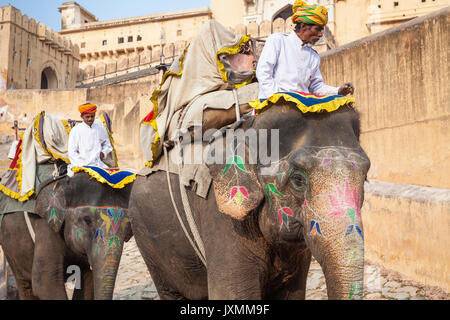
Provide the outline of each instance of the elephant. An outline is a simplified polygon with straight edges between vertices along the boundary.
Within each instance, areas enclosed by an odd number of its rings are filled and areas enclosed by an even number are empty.
[[[0,241],[17,282],[20,299],[66,300],[65,283],[67,279],[76,281],[72,299],[94,299],[105,300],[112,299],[115,281],[124,244],[133,236],[127,214],[129,197],[132,184],[128,184],[122,189],[114,189],[93,179],[86,172],[80,172],[71,178],[64,176],[60,179],[43,182],[38,190],[34,214],[29,214],[29,219],[35,234],[35,244],[28,230],[23,213],[18,212],[5,215],[0,230]]]
[[[222,300],[305,299],[307,277],[312,256],[318,261],[325,275],[328,298],[333,300],[350,299],[362,299],[364,268],[364,236],[361,215],[364,193],[364,185],[371,162],[359,143],[360,131],[359,115],[352,105],[344,105],[334,112],[306,113],[300,112],[294,103],[283,101],[264,110],[254,117],[247,117],[231,126],[232,131],[223,129],[210,140],[207,162],[213,185],[206,199],[197,196],[188,186],[186,191],[195,224],[204,249],[204,263],[188,239],[176,217],[168,192],[167,173],[159,170],[147,176],[138,176],[130,193],[129,215],[135,240],[151,275],[161,299],[218,299]],[[234,152],[232,141],[238,141],[239,130],[246,135],[252,130],[260,133],[257,139],[258,143],[266,143],[278,134],[279,160],[266,162],[259,153],[252,158],[252,146],[248,139],[241,143],[244,159]],[[174,201],[180,212],[184,212],[178,178],[171,172],[170,179],[173,190]],[[185,226],[187,220],[185,214],[181,214]],[[194,234],[191,229],[188,233],[192,239]]]

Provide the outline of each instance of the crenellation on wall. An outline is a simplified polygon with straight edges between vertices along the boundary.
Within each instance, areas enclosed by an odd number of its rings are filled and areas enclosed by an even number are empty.
[[[0,70],[7,71],[7,87],[16,89],[27,88],[42,88],[41,74],[45,74],[45,64],[48,59],[52,60],[56,66],[51,73],[60,72],[56,75],[48,74],[53,80],[47,81],[46,85],[52,84],[56,88],[67,88],[74,87],[76,83],[75,77],[78,66],[79,57],[77,57],[74,45],[67,39],[43,24],[23,14],[17,9],[11,6],[5,6],[0,9],[1,14],[0,23],[3,31],[1,34],[2,43],[9,44],[1,47],[6,58],[0,60]],[[74,75],[72,78],[67,75]]]

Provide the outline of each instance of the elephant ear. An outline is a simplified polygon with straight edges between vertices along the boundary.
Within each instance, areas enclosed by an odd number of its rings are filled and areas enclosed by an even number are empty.
[[[36,213],[42,218],[46,220],[52,229],[56,232],[60,231],[64,222],[67,211],[66,207],[65,194],[60,184],[62,184],[61,180],[47,185],[38,195],[36,203]]]
[[[255,156],[251,157],[250,149],[246,141],[239,142],[235,128],[231,127],[231,130],[222,130],[216,133],[211,140],[207,163],[213,180],[213,187],[219,211],[236,219],[241,220],[245,218],[248,214],[259,206],[264,197],[261,185],[258,179],[256,167],[256,160]]]

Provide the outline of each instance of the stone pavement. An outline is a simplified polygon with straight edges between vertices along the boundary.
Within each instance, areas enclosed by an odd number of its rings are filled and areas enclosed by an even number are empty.
[[[369,300],[450,300],[450,294],[445,292],[439,288],[426,286],[406,278],[397,273],[371,263],[366,261],[365,268],[364,291],[364,299]],[[114,293],[114,300],[158,300],[159,297],[150,275],[136,245],[133,237],[129,242],[125,244],[123,254],[120,265]],[[308,277],[306,299],[309,300],[327,300],[325,280],[320,266],[315,260],[311,265]]]

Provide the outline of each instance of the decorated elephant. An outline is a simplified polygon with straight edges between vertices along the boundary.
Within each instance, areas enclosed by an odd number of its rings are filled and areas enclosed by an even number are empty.
[[[67,280],[75,280],[73,299],[112,299],[115,281],[121,257],[124,242],[128,241],[132,235],[127,210],[132,183],[117,189],[98,182],[85,172],[79,172],[72,179],[66,176],[60,179],[43,182],[37,195],[34,214],[28,214],[31,230],[27,226],[24,214],[20,212],[5,214],[0,231],[0,241],[17,282],[20,299],[51,299],[62,300],[67,299],[65,284]],[[29,232],[35,235],[34,244]]]
[[[191,229],[184,232],[173,208],[165,172],[158,171],[146,176],[138,176],[133,186],[130,197],[129,214],[136,242],[152,276],[161,299],[304,299],[308,272],[312,255],[320,264],[325,276],[329,299],[360,299],[363,295],[364,253],[363,228],[360,211],[363,203],[364,185],[370,162],[359,142],[360,124],[358,113],[349,103],[329,112],[306,112],[293,103],[280,100],[275,104],[257,111],[258,115],[237,123],[229,130],[222,130],[210,143],[208,164],[213,186],[205,200],[188,187],[186,191],[196,230]],[[279,149],[279,160],[264,162],[259,153],[255,154],[254,146],[268,143],[279,136],[279,143],[269,148],[273,152],[276,145]],[[170,178],[174,201],[182,216],[183,225],[188,225],[177,176],[171,173]],[[257,143],[239,142],[244,151],[241,155],[235,153],[238,132],[240,128],[242,133],[257,132]]]

